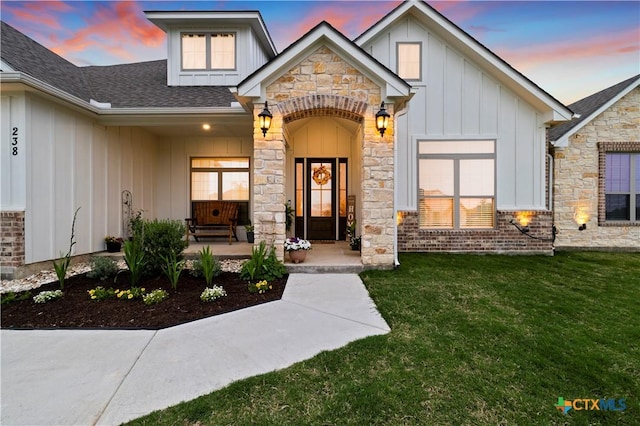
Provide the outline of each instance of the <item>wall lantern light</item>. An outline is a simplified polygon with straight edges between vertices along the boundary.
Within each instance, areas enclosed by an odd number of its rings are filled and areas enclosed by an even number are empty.
[[[574,219],[578,225],[578,230],[581,231],[585,230],[587,227],[587,223],[589,220],[589,215],[586,208],[582,207],[577,207],[575,212],[574,215]]]
[[[386,111],[384,102],[382,102],[379,110],[376,114],[375,119],[376,117],[376,127],[380,134],[382,138],[388,126],[388,122],[389,120],[390,114]]]
[[[272,114],[269,110],[268,107],[268,102],[265,101],[265,106],[261,113],[259,115],[258,113],[260,127],[263,133],[263,137],[267,135],[266,134],[269,129],[271,124]]]

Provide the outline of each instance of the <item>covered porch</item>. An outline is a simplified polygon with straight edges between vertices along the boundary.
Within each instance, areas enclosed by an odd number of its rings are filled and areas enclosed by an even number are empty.
[[[290,273],[358,273],[365,269],[360,258],[360,252],[351,250],[349,244],[345,241],[312,242],[312,247],[303,263],[293,264],[287,255],[284,256],[284,263]],[[225,241],[202,241],[198,242],[192,241],[184,252],[186,258],[191,259],[196,258],[198,252],[205,246],[209,247],[214,256],[223,259],[242,259],[250,257],[254,245],[245,241],[235,242],[230,245]]]

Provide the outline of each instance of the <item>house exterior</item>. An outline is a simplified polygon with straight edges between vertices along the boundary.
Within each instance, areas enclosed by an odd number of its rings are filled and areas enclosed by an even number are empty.
[[[282,52],[277,53],[259,12],[146,12],[147,18],[167,33],[167,60],[109,66],[77,67],[2,22],[2,144],[12,150],[1,150],[2,274],[19,274],[26,266],[57,257],[67,247],[73,214],[79,206],[74,253],[85,254],[104,250],[104,235],[124,235],[130,209],[144,211],[144,217],[183,220],[197,201],[213,199],[238,201],[242,221],[253,221],[257,243],[265,239],[280,249],[286,236],[285,205],[291,204],[296,216],[289,234],[316,240],[341,240],[352,212],[362,239],[361,261],[365,267],[389,268],[397,264],[397,252],[419,251],[552,253],[553,218],[548,188],[550,164],[546,147],[547,128],[571,119],[574,113],[425,3],[405,1],[353,41],[323,21]],[[383,134],[376,126],[376,116],[383,107],[390,116]],[[267,109],[272,115],[270,128],[263,130],[258,116]],[[517,228],[527,224],[531,239]]]
[[[554,219],[560,230],[556,242],[557,248],[592,249],[619,249],[640,250],[640,74],[574,103],[568,106],[580,117],[550,129],[549,136],[554,163],[553,185]]]

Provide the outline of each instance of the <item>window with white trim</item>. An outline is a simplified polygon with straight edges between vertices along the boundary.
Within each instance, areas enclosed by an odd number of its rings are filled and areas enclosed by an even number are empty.
[[[397,74],[402,78],[408,80],[421,80],[421,43],[409,43],[403,42],[401,43],[397,43]]]
[[[191,201],[217,200],[240,201],[248,201],[250,192],[249,177],[249,158],[191,158]]]
[[[226,70],[232,70],[236,68],[236,54],[235,33],[181,33],[182,65],[182,70],[207,70],[211,69]]]
[[[419,226],[424,229],[478,229],[493,228],[495,224],[495,141],[420,141],[419,148]]]
[[[640,153],[635,153],[612,152],[606,153],[605,166],[605,217],[606,221],[624,222],[640,222]]]

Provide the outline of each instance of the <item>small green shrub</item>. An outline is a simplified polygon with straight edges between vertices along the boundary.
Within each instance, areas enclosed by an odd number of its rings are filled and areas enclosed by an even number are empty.
[[[200,297],[201,301],[206,302],[211,302],[221,297],[227,296],[227,294],[223,287],[215,285],[209,289],[209,287],[205,288]]]
[[[64,295],[63,294],[62,290],[57,290],[53,291],[42,291],[32,298],[35,303],[46,303],[50,301],[55,300],[62,297]]]
[[[186,241],[184,240],[185,232],[184,224],[176,220],[156,220],[151,221],[143,220],[143,226],[142,237],[144,250],[146,261],[145,275],[152,276],[158,276],[162,274],[162,266],[166,263],[164,259],[170,258],[173,254],[179,262],[183,257],[183,251],[186,247]],[[138,234],[133,238],[135,240],[139,239]]]
[[[120,290],[116,289],[115,292],[116,297],[120,300],[134,300],[139,299],[144,297],[145,293],[145,288],[136,287],[132,287],[128,290]]]
[[[95,288],[87,291],[89,295],[91,300],[98,301],[115,298],[117,294],[113,288],[105,288],[101,286],[98,286]]]
[[[250,282],[248,285],[248,291],[251,293],[257,293],[262,294],[267,292],[267,291],[272,289],[272,285],[269,284],[265,279],[254,284]]]
[[[269,282],[282,277],[288,272],[283,263],[278,259],[275,253],[275,248],[272,247],[268,254],[265,241],[261,241],[258,247],[252,247],[252,257],[242,266],[240,273],[241,279],[252,282],[265,280]]]
[[[130,274],[130,285],[135,286],[142,276],[144,269],[147,262],[141,241],[137,238],[132,241],[124,241],[124,260],[128,267]],[[117,275],[115,281],[117,279]]]
[[[156,289],[142,296],[143,303],[147,305],[157,304],[164,300],[168,297],[168,293],[164,290],[160,289]]]
[[[61,253],[61,259],[58,261],[52,261],[56,275],[60,284],[60,288],[64,290],[64,285],[68,268],[69,268],[71,261],[71,257],[73,246],[77,243],[74,241],[75,231],[75,225],[77,217],[78,211],[81,209],[78,207],[75,212],[73,218],[71,229],[70,244],[68,252],[65,254]]]
[[[30,290],[25,292],[17,292],[19,293],[12,292],[4,293],[0,295],[0,303],[2,305],[29,299],[32,297]]]
[[[211,285],[211,283],[214,277],[220,275],[222,268],[220,262],[214,258],[208,245],[199,251],[198,267],[201,268],[202,275],[205,279],[207,286]]]
[[[171,253],[170,257],[166,258],[167,257],[163,258],[164,262],[163,270],[165,274],[169,280],[171,284],[173,289],[176,290],[179,278],[184,268],[185,262],[184,260],[178,260],[175,253]]]
[[[96,256],[91,259],[91,271],[87,272],[87,277],[97,279],[104,281],[114,276],[118,273],[118,269],[117,264],[113,259],[107,256]]]

